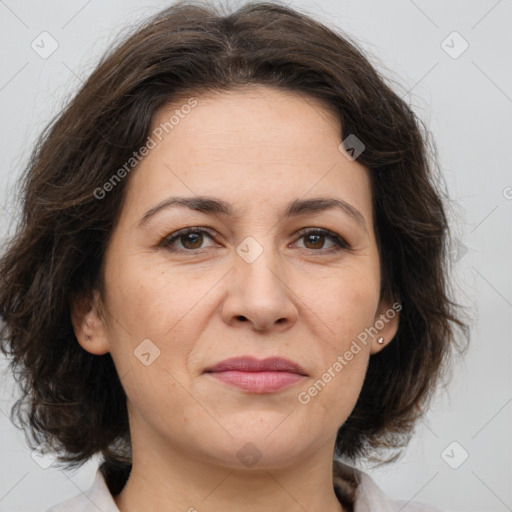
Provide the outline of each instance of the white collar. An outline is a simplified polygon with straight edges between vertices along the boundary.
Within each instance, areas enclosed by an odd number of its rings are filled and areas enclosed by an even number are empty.
[[[439,509],[417,502],[408,502],[404,500],[396,500],[392,499],[380,489],[369,475],[357,469],[352,468],[359,480],[359,484],[356,490],[354,512],[398,512],[406,507],[407,512],[443,512]],[[85,492],[58,504],[47,510],[46,512],[120,512],[108,488],[100,469],[98,467],[92,486]]]

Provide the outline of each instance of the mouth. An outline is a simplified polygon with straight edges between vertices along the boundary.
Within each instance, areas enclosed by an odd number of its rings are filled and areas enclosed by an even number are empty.
[[[233,386],[248,392],[259,394],[275,392],[289,387],[301,381],[308,376],[304,369],[294,362],[290,360],[278,357],[272,357],[261,360],[248,356],[228,359],[206,369],[204,372],[217,380],[219,380],[228,385]]]

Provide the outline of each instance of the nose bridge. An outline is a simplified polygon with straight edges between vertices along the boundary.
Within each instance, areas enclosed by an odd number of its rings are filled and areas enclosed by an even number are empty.
[[[256,329],[262,330],[278,324],[282,325],[293,323],[296,319],[296,310],[283,271],[280,258],[270,237],[263,235],[259,237],[247,237],[237,246],[233,271],[230,278],[234,281],[227,299],[225,310],[227,322],[250,321]]]
[[[244,284],[243,288],[247,290],[246,296],[252,296],[264,302],[269,302],[277,299],[279,295],[284,294],[282,278],[278,275],[281,270],[281,266],[270,236],[262,236],[257,238],[250,236],[246,237],[236,248],[237,255],[236,262],[236,268]]]

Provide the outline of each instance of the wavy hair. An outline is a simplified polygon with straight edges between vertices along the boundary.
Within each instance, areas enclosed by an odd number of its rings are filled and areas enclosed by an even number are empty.
[[[454,347],[462,349],[456,331],[468,332],[458,305],[450,297],[449,225],[444,194],[440,187],[434,146],[427,128],[347,34],[288,7],[274,2],[250,2],[231,12],[202,2],[180,1],[140,24],[106,54],[82,86],[40,136],[21,180],[22,202],[20,222],[0,261],[1,350],[10,358],[10,366],[22,393],[11,409],[11,419],[28,433],[32,447],[43,443],[58,452],[58,463],[77,468],[95,454],[103,456],[105,468],[126,468],[132,462],[126,397],[110,354],[94,355],[82,349],[75,337],[70,317],[70,300],[75,296],[103,289],[102,261],[120,210],[127,179],[122,180],[99,201],[97,191],[147,141],[156,112],[172,100],[209,91],[227,91],[255,85],[274,87],[320,101],[336,115],[341,125],[340,141],[352,133],[366,145],[357,160],[370,171],[374,219],[382,270],[381,296],[398,299],[402,306],[397,334],[387,347],[371,357],[362,390],[354,410],[337,433],[335,456],[353,460],[365,458],[388,463],[404,448],[450,362]],[[393,457],[383,456],[391,448]]]

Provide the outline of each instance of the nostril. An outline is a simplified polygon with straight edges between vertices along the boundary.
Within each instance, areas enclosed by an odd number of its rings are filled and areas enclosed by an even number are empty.
[[[243,321],[247,321],[247,318],[241,315],[239,315],[238,317],[237,315],[237,320]]]

